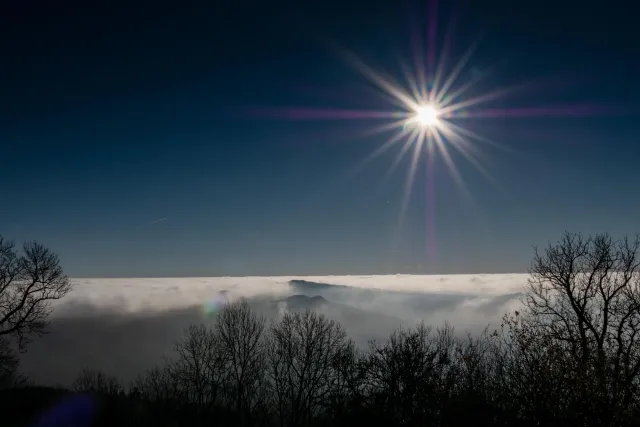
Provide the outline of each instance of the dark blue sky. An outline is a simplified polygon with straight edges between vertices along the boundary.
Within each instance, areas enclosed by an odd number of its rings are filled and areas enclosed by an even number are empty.
[[[640,93],[640,38],[634,28],[638,11],[631,1],[442,1],[438,10],[438,44],[441,48],[447,28],[454,28],[448,64],[455,62],[476,39],[481,42],[458,81],[460,85],[477,73],[492,71],[469,92],[470,96],[521,83],[532,84],[482,107],[507,109],[589,104],[592,112],[575,116],[468,118],[460,124],[510,149],[506,152],[476,141],[483,164],[503,189],[499,189],[453,149],[450,153],[476,203],[473,208],[460,193],[441,158],[435,157],[431,200],[426,197],[425,162],[421,161],[402,228],[397,227],[409,158],[405,158],[388,180],[383,178],[401,147],[395,146],[352,176],[347,173],[390,135],[360,136],[383,120],[293,120],[275,113],[268,117],[255,112],[291,106],[342,109],[389,109],[393,107],[337,53],[336,45],[348,49],[373,66],[401,79],[400,57],[412,64],[411,36],[421,29],[426,41],[429,1],[245,1],[225,0],[193,2],[109,1],[91,2],[4,0],[0,1],[0,157],[2,168],[0,234],[15,240],[36,239],[57,251],[71,276],[166,276],[522,272],[528,267],[533,245],[555,240],[565,229],[590,233],[604,230],[616,235],[640,231],[638,97]]]

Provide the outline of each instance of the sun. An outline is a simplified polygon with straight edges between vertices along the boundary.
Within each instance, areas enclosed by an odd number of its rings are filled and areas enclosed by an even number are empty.
[[[430,104],[422,105],[417,107],[415,111],[414,120],[422,126],[431,128],[438,124],[439,120],[439,115],[440,113],[436,107]]]

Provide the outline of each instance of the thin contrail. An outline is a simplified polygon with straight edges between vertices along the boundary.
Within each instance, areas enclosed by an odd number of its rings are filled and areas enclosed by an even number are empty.
[[[166,221],[168,218],[164,217],[166,218],[161,218],[150,222],[149,225],[158,223]]]

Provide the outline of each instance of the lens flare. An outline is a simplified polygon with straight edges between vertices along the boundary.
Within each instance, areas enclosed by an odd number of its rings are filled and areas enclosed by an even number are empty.
[[[217,294],[209,301],[204,305],[203,310],[205,316],[210,316],[214,315],[220,311],[223,307],[229,303],[229,298],[228,291],[221,291]]]
[[[67,397],[58,402],[39,416],[33,427],[49,427],[68,426],[89,427],[94,425],[96,415],[98,408],[97,402],[90,395],[82,394]]]

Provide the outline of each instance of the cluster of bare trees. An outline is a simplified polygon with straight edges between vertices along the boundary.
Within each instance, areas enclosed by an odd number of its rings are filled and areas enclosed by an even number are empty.
[[[640,304],[639,239],[614,241],[608,234],[587,238],[567,232],[560,241],[535,254],[521,310],[505,315],[499,330],[488,330],[478,337],[456,335],[448,324],[435,330],[425,325],[395,331],[386,342],[371,342],[367,349],[357,349],[340,325],[312,311],[287,313],[271,323],[252,312],[246,300],[224,307],[214,327],[191,326],[177,346],[177,359],[140,377],[135,385],[136,395],[147,401],[182,402],[203,412],[224,410],[235,415],[234,424],[253,425],[306,426],[319,423],[344,424],[366,421],[370,424],[401,425],[457,425],[470,420],[479,425],[626,425],[640,414],[640,329]]]
[[[313,419],[326,411],[331,400],[344,385],[341,371],[343,359],[354,352],[355,348],[340,325],[313,311],[287,313],[271,324],[251,310],[247,301],[239,301],[228,305],[222,310],[214,326],[192,325],[186,330],[183,339],[176,344],[176,357],[161,367],[155,367],[139,377],[132,385],[132,393],[144,400],[172,404],[187,403],[191,409],[206,415],[223,409],[235,418],[235,424],[252,425],[277,419],[280,425],[306,425]]]
[[[98,370],[86,369],[85,367],[75,379],[71,385],[73,390],[79,392],[85,392],[89,391],[101,394],[112,395],[116,395],[124,392],[124,388],[116,376],[108,374]]]
[[[9,387],[25,381],[18,373],[18,359],[12,349],[16,347],[23,352],[32,338],[45,333],[51,308],[51,302],[65,296],[71,289],[71,284],[60,265],[58,256],[42,245],[35,242],[25,242],[21,254],[13,242],[7,241],[0,235],[0,388]]]
[[[341,325],[313,311],[289,312],[270,322],[252,311],[247,300],[229,304],[220,312],[213,326],[192,325],[176,345],[176,356],[162,365],[151,369],[136,379],[127,396],[114,377],[85,370],[74,384],[74,389],[122,396],[153,410],[135,416],[156,418],[153,425],[187,422],[191,425],[225,424],[291,427],[332,424],[451,426],[471,422],[475,425],[526,425],[613,426],[636,425],[640,410],[640,238],[616,240],[605,234],[585,238],[578,234],[565,233],[561,240],[542,251],[536,251],[521,309],[505,315],[499,328],[475,337],[457,335],[448,324],[435,330],[425,325],[395,331],[386,342],[371,342],[367,349],[357,349]],[[19,265],[6,248],[0,264],[0,320],[0,338],[14,336],[23,344],[30,332],[41,332],[47,305],[33,311],[26,308],[39,299],[29,290],[40,289],[40,294],[59,297],[68,290],[68,283],[51,256],[48,271],[30,254],[48,254],[27,245],[27,255]],[[54,291],[47,293],[37,284],[44,281]]]

